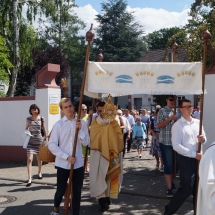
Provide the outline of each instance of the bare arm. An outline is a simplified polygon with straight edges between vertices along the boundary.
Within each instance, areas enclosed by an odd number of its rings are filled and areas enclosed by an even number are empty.
[[[30,122],[26,121],[26,126],[25,130],[29,130],[29,123]]]

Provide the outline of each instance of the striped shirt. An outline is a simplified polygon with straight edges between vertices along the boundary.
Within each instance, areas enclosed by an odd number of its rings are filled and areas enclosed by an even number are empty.
[[[165,126],[161,128],[160,129],[159,138],[159,142],[165,145],[172,145],[171,138],[171,129],[174,122],[175,121],[172,121]],[[173,115],[174,113],[172,109],[171,109],[167,106],[165,107],[160,109],[158,113],[157,122],[158,123],[159,123],[167,119]]]

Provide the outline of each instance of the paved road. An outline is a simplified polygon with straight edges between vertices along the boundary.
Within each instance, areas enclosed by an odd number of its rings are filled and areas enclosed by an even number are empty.
[[[164,205],[168,203],[169,199],[165,195],[165,184],[164,175],[158,171],[155,170],[155,160],[149,154],[149,147],[143,154],[142,159],[137,158],[135,150],[125,156],[124,163],[124,176],[122,189],[118,199],[113,201],[109,211],[103,213],[104,215],[108,214],[119,215],[159,215],[163,214]],[[27,173],[26,164],[22,163],[6,163],[0,162],[0,215],[48,215],[52,209],[53,205],[53,197],[55,192],[56,176],[56,170],[53,163],[46,164],[42,166],[43,177],[42,181],[37,179],[37,167],[33,165],[33,182],[31,187],[25,187],[27,178]],[[90,197],[89,192],[89,182],[88,174],[85,174],[85,180],[82,195],[81,212],[80,214],[98,215],[102,214],[95,199]],[[193,215],[192,209],[191,196],[184,204],[177,213],[177,215]],[[17,198],[14,202],[6,203],[6,196]],[[61,206],[60,214],[63,215],[63,211]],[[177,187],[179,182],[177,177],[176,183]],[[71,210],[68,214],[72,214]]]

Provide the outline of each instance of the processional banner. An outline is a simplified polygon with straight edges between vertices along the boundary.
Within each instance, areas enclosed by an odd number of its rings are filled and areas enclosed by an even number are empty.
[[[87,75],[85,83],[85,90],[84,94],[94,98],[98,97],[98,93],[102,93],[103,97],[110,93],[113,96],[117,96],[137,94],[145,94],[162,95],[168,94],[179,95],[198,94],[202,94],[202,62],[188,63],[145,63],[139,62],[135,63],[127,62],[88,62],[88,68]]]

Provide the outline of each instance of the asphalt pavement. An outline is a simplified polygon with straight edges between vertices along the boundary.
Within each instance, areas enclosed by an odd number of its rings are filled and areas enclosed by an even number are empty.
[[[156,215],[160,215],[164,213],[164,206],[168,203],[170,199],[166,197],[166,190],[164,174],[155,169],[155,160],[149,153],[149,148],[142,152],[142,159],[138,159],[136,150],[133,150],[125,155],[124,162],[124,172],[122,188],[118,199],[113,200],[109,210],[103,213],[105,215],[111,214],[116,215]],[[0,215],[49,215],[53,207],[53,199],[56,188],[56,170],[53,163],[44,164],[42,167],[43,179],[41,180],[37,179],[37,166],[32,167],[33,178],[31,187],[26,187],[27,177],[27,170],[26,163],[0,162]],[[82,193],[81,210],[80,215],[100,215],[99,207],[95,198],[90,197],[89,186],[89,174],[85,172],[85,178]],[[192,206],[192,199],[190,196],[187,200],[177,212],[176,215],[193,215]],[[62,201],[60,211],[60,215],[64,214]],[[177,188],[179,185],[179,178],[177,177],[175,183]],[[72,215],[72,210],[67,213]]]

